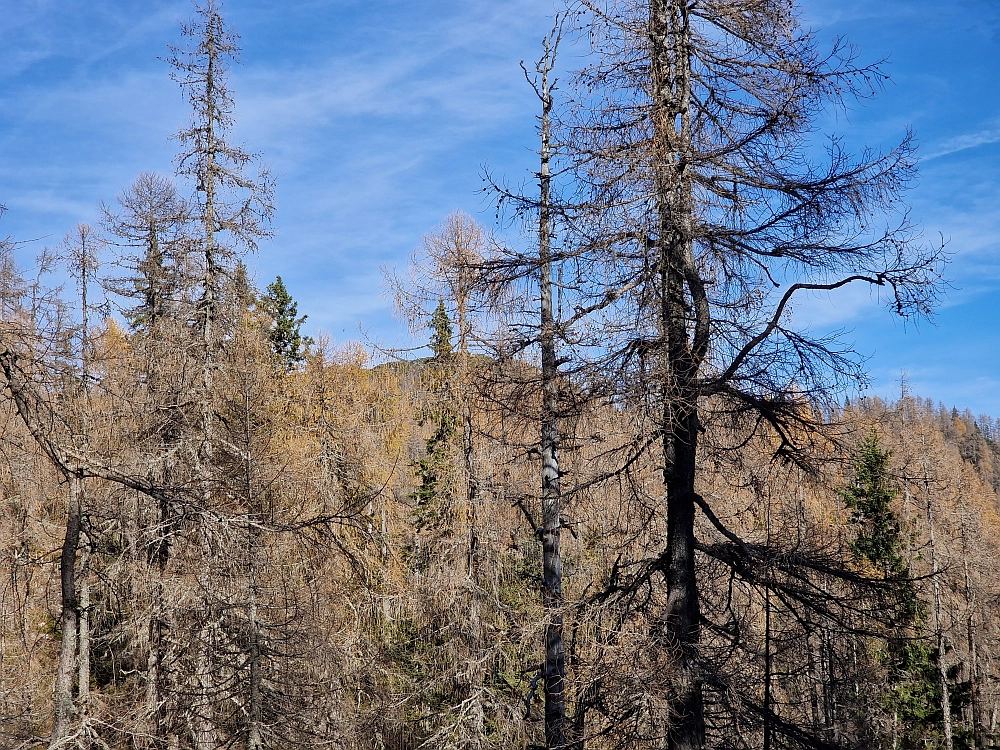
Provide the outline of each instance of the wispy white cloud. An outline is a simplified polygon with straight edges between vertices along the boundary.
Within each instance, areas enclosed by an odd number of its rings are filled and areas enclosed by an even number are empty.
[[[927,154],[922,157],[922,161],[931,161],[949,155],[976,148],[981,146],[1000,142],[1000,127],[990,127],[972,133],[968,133],[944,140],[932,146]]]
[[[178,20],[190,14],[191,4],[184,0],[35,0],[27,2],[8,3],[4,10],[4,23],[0,30],[0,78],[16,77],[49,60],[60,60],[62,71],[89,67],[105,59],[114,58],[123,50],[148,44],[151,35],[161,41],[157,55],[166,49],[166,34],[173,34]]]

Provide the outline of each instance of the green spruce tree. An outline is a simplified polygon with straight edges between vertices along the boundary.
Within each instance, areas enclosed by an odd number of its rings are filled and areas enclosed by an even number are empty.
[[[434,354],[425,373],[430,398],[425,406],[421,424],[433,423],[433,431],[425,443],[425,455],[413,463],[418,484],[411,496],[416,503],[415,524],[417,530],[432,529],[445,532],[450,522],[453,490],[451,476],[457,419],[454,401],[451,394],[450,380],[453,326],[442,300],[431,315],[428,327],[432,332],[429,346]]]
[[[452,342],[453,328],[442,299],[435,309],[428,325],[432,332],[430,347],[436,360],[447,359],[453,352]]]
[[[271,318],[267,334],[275,354],[286,370],[290,371],[303,361],[305,352],[313,342],[310,337],[301,335],[301,327],[308,316],[298,316],[297,304],[288,292],[280,276],[266,288],[266,292],[260,299],[260,307]]]
[[[851,550],[857,561],[865,561],[880,571],[885,579],[908,578],[908,567],[903,556],[904,549],[900,522],[891,505],[898,493],[898,489],[890,473],[890,452],[883,449],[877,433],[873,430],[859,445],[854,457],[854,481],[841,490],[841,495],[851,512],[851,521],[856,530],[856,536],[851,544]],[[913,590],[912,582],[907,582],[904,587]]]
[[[906,558],[906,542],[902,525],[892,506],[900,490],[890,470],[891,452],[883,447],[874,428],[861,442],[855,452],[852,482],[840,490],[840,494],[851,513],[850,519],[855,535],[849,547],[857,565],[873,567],[888,584],[885,590],[886,635],[883,647],[872,648],[886,673],[887,681],[880,703],[881,712],[891,718],[889,735],[881,738],[880,746],[897,750],[913,750],[944,747],[944,719],[942,709],[942,692],[937,663],[937,654],[930,641],[923,637],[927,614],[925,605],[919,598]],[[952,700],[952,710],[960,710],[964,704],[962,685],[957,685]],[[955,748],[967,747],[962,737],[955,733]]]

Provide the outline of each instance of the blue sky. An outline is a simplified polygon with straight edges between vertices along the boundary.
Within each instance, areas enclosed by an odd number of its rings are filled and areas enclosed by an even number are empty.
[[[233,73],[239,123],[236,138],[262,154],[278,175],[277,235],[250,263],[262,285],[280,274],[308,317],[310,330],[323,329],[340,341],[359,338],[359,325],[378,341],[399,342],[403,333],[381,293],[380,264],[403,264],[424,234],[457,208],[492,224],[492,211],[480,194],[482,165],[517,181],[533,166],[535,102],[517,62],[534,57],[552,10],[551,0],[284,0],[228,0],[225,15],[243,36],[243,63]],[[866,60],[889,56],[890,81],[883,96],[827,123],[824,129],[844,133],[851,142],[891,146],[911,125],[921,143],[921,179],[908,197],[929,241],[944,236],[955,255],[948,274],[952,284],[933,323],[903,325],[883,311],[865,290],[814,301],[797,314],[815,327],[841,327],[869,360],[876,391],[892,393],[903,369],[916,393],[1000,417],[1000,155],[1000,3],[996,0],[805,0],[802,14],[824,41],[841,34],[857,44]],[[174,144],[167,138],[188,119],[185,102],[160,58],[178,38],[178,21],[192,15],[189,0],[2,0],[4,23],[0,30],[0,202],[8,206],[0,232],[28,241],[22,257],[58,240],[79,221],[95,222],[98,202],[109,201],[143,169],[170,173]]]

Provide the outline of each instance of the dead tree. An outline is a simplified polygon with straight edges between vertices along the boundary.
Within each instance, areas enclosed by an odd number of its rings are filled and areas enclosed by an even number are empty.
[[[60,579],[62,603],[61,623],[63,630],[55,690],[55,708],[51,745],[58,746],[71,734],[71,720],[76,714],[84,740],[88,732],[87,717],[90,684],[91,628],[89,567],[91,536],[87,527],[88,516],[84,478],[79,473],[63,471],[69,495],[66,531],[60,557]],[[75,332],[55,332],[58,338],[68,338],[66,356],[71,360],[67,383],[69,400],[77,406],[77,413],[71,421],[72,427],[82,445],[86,446],[88,437],[87,412],[91,360],[90,323],[91,303],[88,293],[93,291],[100,241],[91,225],[81,224],[63,240],[60,253],[71,276],[76,280],[79,291],[81,320]],[[74,676],[77,684],[77,700],[74,706],[73,695]],[[79,348],[73,345],[78,338]]]
[[[191,273],[188,265],[191,261],[190,208],[171,180],[151,172],[143,172],[118,197],[115,205],[101,205],[102,227],[119,251],[119,263],[128,275],[104,281],[108,291],[129,302],[121,311],[134,330],[144,332],[149,339],[161,334],[161,324],[186,318],[188,299],[192,290],[187,288]]]
[[[228,81],[229,68],[239,57],[238,35],[226,26],[218,0],[207,0],[196,8],[196,20],[182,27],[183,35],[191,41],[188,48],[172,47],[168,61],[173,69],[173,77],[184,90],[192,110],[192,124],[175,134],[181,150],[175,159],[176,173],[194,183],[195,196],[192,202],[192,218],[201,225],[200,250],[201,297],[198,304],[198,323],[209,362],[221,337],[217,318],[222,284],[235,252],[256,251],[259,242],[271,236],[270,222],[273,212],[273,181],[268,169],[260,165],[258,157],[228,139],[234,120],[234,102]]]
[[[814,36],[800,27],[794,4],[783,2],[644,0],[582,1],[576,4],[579,32],[593,44],[593,62],[576,73],[573,108],[559,116],[556,131],[575,196],[562,210],[571,237],[562,257],[587,270],[567,292],[573,312],[561,324],[578,332],[573,349],[581,376],[645,413],[647,422],[620,460],[605,467],[609,477],[634,463],[640,455],[656,451],[661,461],[666,542],[655,567],[663,576],[664,596],[654,633],[660,648],[674,654],[667,743],[672,750],[698,750],[706,746],[705,703],[706,665],[701,662],[702,618],[698,554],[734,562],[694,534],[699,513],[730,541],[735,556],[753,556],[714,515],[698,488],[700,439],[705,425],[717,415],[750,437],[769,433],[776,455],[807,465],[808,448],[821,431],[815,407],[844,384],[864,380],[859,359],[835,340],[794,328],[789,317],[793,304],[805,295],[862,283],[882,292],[893,312],[905,317],[929,314],[934,298],[943,251],[921,246],[899,198],[916,171],[911,137],[886,153],[868,150],[851,157],[836,139],[829,141],[825,162],[809,156],[810,132],[822,109],[874,93],[885,76],[878,65],[857,65],[853,50],[840,42],[824,56]]]
[[[540,151],[538,214],[538,271],[539,317],[537,337],[541,361],[541,410],[540,433],[541,485],[541,526],[538,530],[542,546],[543,603],[546,615],[543,671],[545,700],[545,736],[547,748],[562,748],[568,746],[565,692],[566,669],[563,638],[564,618],[564,600],[562,583],[561,528],[561,500],[559,454],[560,378],[557,345],[557,319],[554,305],[552,240],[553,234],[552,179],[551,169],[552,147],[551,123],[555,80],[551,80],[562,29],[562,18],[557,18],[555,28],[543,42],[544,54],[535,67],[537,78],[532,77],[522,63],[525,75],[541,103],[541,114],[539,119]]]
[[[470,355],[471,347],[481,340],[482,301],[479,297],[476,274],[488,245],[488,238],[482,227],[469,215],[457,210],[446,217],[440,226],[423,237],[420,249],[413,254],[410,265],[402,275],[384,268],[386,284],[399,313],[414,333],[421,331],[433,320],[435,306],[457,326],[457,352],[453,352],[448,340],[447,375],[443,394],[461,418],[462,483],[469,516],[467,556],[467,573],[474,578],[479,544],[477,525],[479,491],[475,461],[475,439],[472,416],[473,361]]]
[[[114,206],[102,205],[103,228],[117,251],[116,263],[125,273],[105,280],[105,287],[132,328],[133,368],[142,387],[133,391],[132,398],[142,400],[142,449],[146,454],[149,475],[161,486],[184,481],[184,471],[177,453],[187,419],[184,406],[197,383],[197,368],[189,366],[193,347],[189,324],[197,297],[193,268],[195,242],[188,201],[184,200],[171,180],[145,171],[118,197]],[[154,747],[166,746],[178,723],[178,697],[172,687],[177,675],[170,672],[171,639],[177,623],[167,603],[168,571],[173,549],[180,541],[185,507],[162,499],[148,507],[137,503],[133,522],[146,568],[143,575],[134,569],[134,597],[148,596],[147,621],[134,626],[145,633],[143,654],[144,708],[137,732],[147,735]]]
[[[924,496],[931,570],[933,597],[934,632],[937,654],[937,665],[941,694],[941,707],[943,718],[944,739],[946,750],[953,750],[953,733],[950,690],[948,675],[946,637],[943,618],[941,570],[938,561],[938,551],[935,541],[935,523],[933,514],[930,469],[924,464],[923,471]]]
[[[215,489],[225,485],[219,475],[221,454],[214,417],[215,371],[226,334],[233,329],[232,315],[228,324],[223,313],[240,314],[223,300],[224,280],[238,253],[256,250],[258,243],[271,235],[270,221],[273,210],[273,183],[266,168],[260,167],[255,156],[227,140],[233,124],[234,103],[228,82],[229,67],[239,56],[238,36],[226,26],[218,1],[210,0],[196,7],[196,21],[181,28],[191,45],[186,49],[174,47],[168,61],[192,108],[192,124],[175,135],[181,150],[175,160],[177,174],[193,181],[192,218],[202,226],[196,249],[200,258],[200,296],[195,307],[195,319],[201,347],[201,381],[195,397],[197,415],[193,433],[186,436],[193,477],[200,489],[199,576],[205,600],[194,640],[198,653],[192,666],[195,698],[190,715],[191,732],[197,749],[206,750],[216,747],[218,726],[214,709],[225,692],[216,684],[217,654],[221,649],[223,604],[212,589],[213,568],[221,551],[214,544],[215,533],[205,525],[217,514]],[[257,166],[257,175],[250,174],[250,168]]]

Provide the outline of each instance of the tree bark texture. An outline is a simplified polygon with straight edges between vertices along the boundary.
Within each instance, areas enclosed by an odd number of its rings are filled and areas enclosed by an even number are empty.
[[[546,745],[550,750],[566,747],[565,668],[562,569],[560,542],[561,526],[561,493],[558,452],[559,440],[558,415],[559,411],[558,378],[552,284],[551,222],[550,119],[552,100],[548,77],[554,48],[549,48],[541,65],[542,81],[540,96],[542,103],[539,226],[540,294],[540,342],[542,369],[541,477],[543,581],[543,603],[546,611],[544,672]]]
[[[658,220],[657,236],[660,283],[660,316],[661,354],[659,369],[666,499],[667,545],[664,563],[668,599],[662,620],[664,645],[678,654],[668,747],[672,750],[700,750],[704,747],[705,731],[702,681],[697,661],[697,649],[700,636],[699,594],[695,568],[695,484],[698,431],[698,397],[694,382],[706,350],[710,315],[703,285],[694,260],[692,236],[693,209],[687,159],[689,153],[691,92],[690,26],[686,5],[676,0],[651,0],[649,8],[653,113],[658,164],[653,177]],[[694,311],[693,326],[689,312]]]
[[[56,745],[69,734],[74,707],[73,702],[73,687],[77,664],[76,660],[78,635],[79,611],[76,576],[76,558],[79,547],[81,531],[81,508],[80,479],[71,475],[69,485],[69,502],[65,536],[60,559],[60,578],[62,607],[61,620],[62,640],[54,694],[54,721],[50,745]]]
[[[78,708],[82,718],[87,716],[90,689],[91,617],[90,619],[91,596],[89,577],[91,549],[91,540],[87,532],[83,531],[83,541],[80,552],[79,593],[79,620],[78,687]],[[81,499],[81,506],[85,505],[83,479],[74,479],[80,486],[78,492]]]

